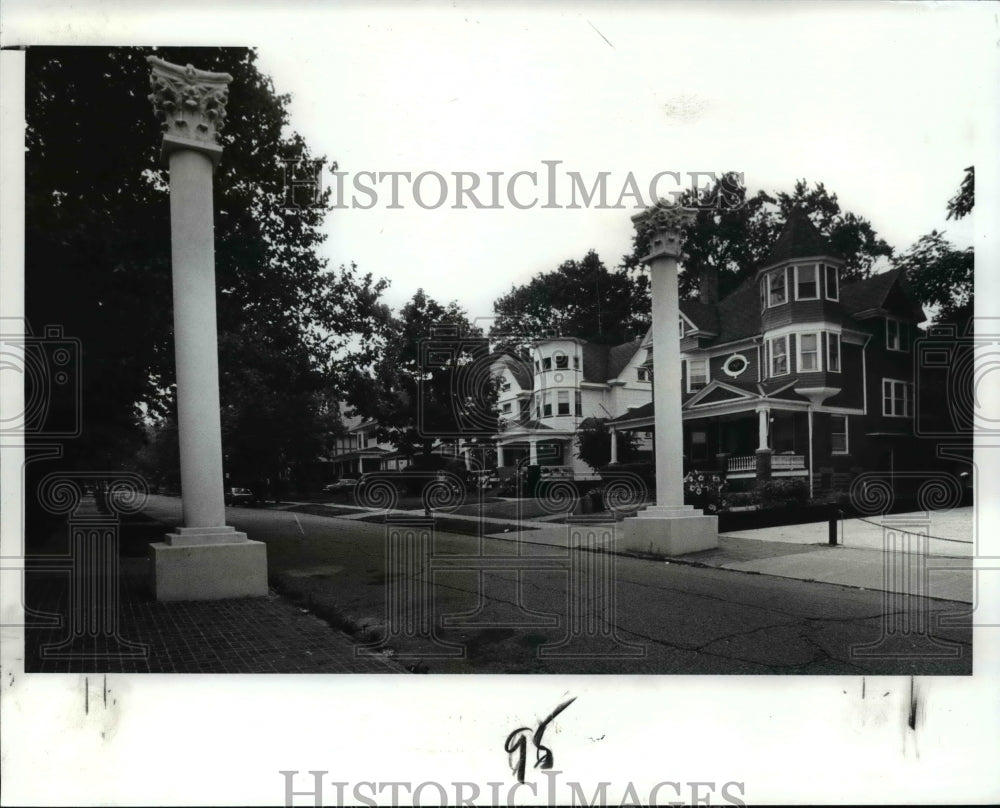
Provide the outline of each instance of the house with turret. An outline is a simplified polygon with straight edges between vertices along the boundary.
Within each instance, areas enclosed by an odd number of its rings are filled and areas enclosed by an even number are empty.
[[[804,213],[792,213],[771,252],[755,274],[723,299],[713,299],[717,283],[703,282],[700,300],[681,302],[678,329],[681,350],[685,469],[724,470],[731,479],[803,478],[814,492],[846,488],[851,478],[862,471],[918,468],[921,448],[913,430],[914,400],[912,347],[925,312],[908,290],[903,272],[895,270],[850,282],[843,277],[844,265]],[[616,431],[653,430],[653,404],[649,401],[616,416],[611,425]],[[647,335],[639,366],[653,370],[652,339]]]

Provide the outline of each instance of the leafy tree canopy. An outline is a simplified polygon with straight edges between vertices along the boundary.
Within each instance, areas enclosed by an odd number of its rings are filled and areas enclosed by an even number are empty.
[[[169,61],[232,74],[221,162],[215,174],[215,250],[224,451],[243,474],[274,473],[314,460],[324,446],[336,400],[343,394],[346,367],[371,360],[380,321],[379,296],[386,284],[352,266],[331,270],[317,254],[328,200],[312,208],[285,208],[283,160],[315,159],[304,140],[289,127],[288,101],[256,67],[256,51],[240,48],[137,48],[69,47],[29,49],[27,56],[26,309],[34,330],[55,322],[82,342],[83,436],[67,447],[68,462],[90,467],[127,462],[143,439],[144,418],[168,418],[174,407],[168,172],[159,159],[161,135],[148,95],[150,69],[145,57],[152,52]]]

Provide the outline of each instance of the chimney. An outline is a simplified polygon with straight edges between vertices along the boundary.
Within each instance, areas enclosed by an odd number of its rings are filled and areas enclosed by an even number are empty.
[[[718,302],[719,288],[719,281],[718,272],[714,267],[706,266],[699,271],[698,279],[699,301],[704,304],[714,304]]]

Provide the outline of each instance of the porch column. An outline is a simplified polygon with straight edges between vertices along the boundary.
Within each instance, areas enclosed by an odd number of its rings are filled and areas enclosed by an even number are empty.
[[[151,93],[148,97],[163,131],[161,160],[168,165],[174,329],[183,525],[150,546],[154,595],[157,600],[202,600],[267,595],[266,546],[225,524],[219,395],[213,207],[213,174],[222,152],[217,133],[224,127],[231,75],[182,67],[149,55]]]
[[[467,445],[463,451],[464,460],[465,466],[466,471],[470,471],[472,467],[471,464],[470,453],[470,449]]]
[[[772,449],[769,445],[770,419],[771,412],[770,408],[759,408],[758,413],[758,434],[759,446],[755,453],[756,461],[755,467],[757,480],[762,481],[770,479],[772,474]]]
[[[653,371],[652,378],[655,432],[656,505],[625,521],[623,548],[660,555],[675,555],[718,547],[717,516],[706,516],[683,502],[683,441],[680,342],[678,334],[678,261],[681,256],[682,231],[694,218],[694,212],[662,201],[632,218],[636,228],[649,238],[649,253],[641,260],[649,266],[652,297]]]
[[[537,439],[529,439],[529,465],[538,465]]]
[[[497,467],[499,468],[505,466],[504,453],[504,446],[498,443],[496,448],[497,454]]]
[[[618,464],[618,455],[617,432],[613,426],[610,431],[610,450],[611,454],[610,461],[611,464]]]
[[[768,430],[770,410],[767,408],[762,408],[758,410],[758,451],[760,451],[768,449]]]

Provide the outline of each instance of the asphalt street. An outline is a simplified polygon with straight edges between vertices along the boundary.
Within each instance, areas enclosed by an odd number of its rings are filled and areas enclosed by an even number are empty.
[[[271,586],[336,627],[348,630],[364,652],[389,654],[417,671],[435,673],[796,674],[955,675],[972,673],[971,629],[961,623],[968,604],[778,577],[579,550],[561,531],[527,531],[493,539],[439,532],[430,536],[417,525],[389,525],[275,509],[229,508],[227,522],[267,545]],[[180,523],[180,499],[152,495],[145,512],[170,526]]]

